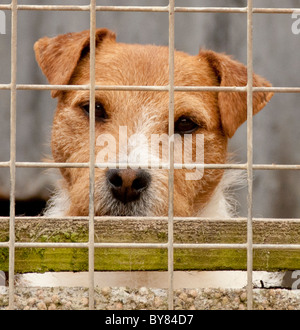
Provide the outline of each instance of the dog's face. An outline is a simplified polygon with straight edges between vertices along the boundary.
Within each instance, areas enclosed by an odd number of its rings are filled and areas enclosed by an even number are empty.
[[[95,174],[95,215],[166,215],[168,211],[168,169],[151,168],[151,164],[168,161],[168,142],[165,138],[168,134],[169,110],[169,93],[150,91],[126,91],[98,90],[96,94],[96,162],[147,163],[150,168],[136,169],[132,168],[112,169],[97,168]],[[225,163],[227,155],[227,141],[247,118],[246,93],[184,92],[175,92],[175,163],[188,163],[199,162],[198,156],[206,163]],[[168,49],[164,47],[122,44],[115,41],[115,34],[105,29],[98,29],[96,37],[96,85],[167,86],[169,83],[169,60]],[[52,95],[58,98],[58,105],[55,116],[52,133],[52,151],[55,162],[89,162],[89,90],[83,91],[53,91]],[[44,73],[51,84],[65,84],[76,85],[89,84],[89,31],[85,31],[51,38],[43,38],[36,43],[35,48],[37,59]],[[181,52],[175,52],[175,86],[245,86],[247,82],[246,67],[226,56],[209,51],[201,51],[198,56],[190,56]],[[215,169],[198,170],[176,169],[174,175],[174,216],[196,216],[208,203],[223,175],[223,171]],[[68,169],[61,169],[65,188],[68,192],[71,204],[65,215],[87,215],[89,207],[89,169]],[[261,110],[272,97],[272,93],[254,93],[254,114]],[[263,78],[254,75],[254,86],[271,86]]]

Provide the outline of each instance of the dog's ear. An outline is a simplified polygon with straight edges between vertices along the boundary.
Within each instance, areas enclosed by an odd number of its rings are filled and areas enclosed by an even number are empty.
[[[64,85],[68,84],[75,69],[84,51],[89,49],[90,43],[90,30],[77,33],[70,33],[51,38],[45,37],[37,41],[34,46],[37,61],[43,72],[51,85]],[[115,41],[115,34],[107,29],[96,29],[96,44],[100,43],[105,38],[109,38]],[[54,90],[52,92],[52,97],[57,97],[60,91]]]
[[[234,60],[230,57],[226,55],[213,52],[214,51],[200,51],[199,56],[207,61],[216,76],[218,84],[222,87],[229,86],[237,86],[239,87],[247,85],[247,68],[242,64]],[[230,138],[232,137],[239,126],[247,120],[247,92],[218,92],[218,102],[223,129],[225,134]],[[270,92],[253,92],[253,114],[258,113],[269,101],[274,94]],[[270,87],[271,85],[268,81],[254,73],[253,78],[253,87]]]

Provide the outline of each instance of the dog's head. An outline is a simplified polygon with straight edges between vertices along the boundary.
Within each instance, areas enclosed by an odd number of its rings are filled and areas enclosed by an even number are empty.
[[[97,162],[120,162],[125,164],[123,169],[96,169],[95,210],[96,215],[166,215],[168,208],[168,169],[144,169],[125,168],[127,163],[137,162],[155,165],[168,162],[168,149],[169,93],[165,91],[128,91],[96,90],[96,152]],[[225,163],[227,159],[227,140],[232,137],[237,129],[247,119],[247,94],[240,92],[182,92],[175,92],[175,138],[175,163]],[[97,29],[96,34],[96,63],[95,72],[97,85],[164,86],[169,85],[169,55],[167,47],[123,44],[116,42],[115,34],[106,29]],[[55,162],[89,162],[89,90],[71,91],[52,90],[52,96],[59,98],[52,131],[52,152]],[[36,58],[49,83],[55,85],[84,85],[89,84],[90,61],[89,56],[90,36],[88,30],[78,33],[71,33],[53,38],[43,38],[35,44]],[[245,66],[225,55],[209,51],[201,51],[196,57],[175,51],[175,86],[247,86],[247,71]],[[224,171],[215,169],[198,170],[192,169],[176,169],[174,177],[174,214],[178,216],[195,215],[207,204],[221,179]],[[65,212],[69,215],[88,215],[89,193],[89,169],[61,169],[71,203],[70,209]],[[259,112],[272,97],[272,93],[255,92],[253,96],[253,114]],[[254,86],[270,86],[269,82],[257,75],[253,75]]]

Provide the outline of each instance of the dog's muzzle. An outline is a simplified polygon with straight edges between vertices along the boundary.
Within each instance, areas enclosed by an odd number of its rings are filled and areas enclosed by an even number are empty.
[[[135,201],[139,200],[141,196],[148,188],[150,184],[151,180],[151,175],[147,171],[140,169],[136,170],[132,169],[109,169],[106,173],[107,184],[114,198],[124,204]]]

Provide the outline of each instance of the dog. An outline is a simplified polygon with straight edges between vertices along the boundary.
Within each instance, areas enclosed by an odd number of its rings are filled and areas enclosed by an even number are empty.
[[[155,155],[149,149],[150,139],[154,136],[168,136],[169,96],[168,91],[149,91],[96,90],[95,105],[95,130],[96,134],[95,149],[97,160],[100,153],[102,162],[112,162],[127,163],[137,151],[139,161],[145,162],[162,157],[164,153],[161,139]],[[178,144],[181,137],[191,137],[191,143],[186,154],[191,153],[190,161],[195,161],[197,154],[197,136],[203,136],[202,152],[204,164],[225,164],[228,160],[227,144],[238,128],[247,118],[247,92],[177,91],[174,98],[175,119],[174,128],[177,137],[174,141],[176,154],[184,161],[184,144]],[[168,212],[168,182],[169,172],[167,168],[117,167],[95,168],[95,216],[166,216]],[[169,86],[169,47],[149,45],[126,44],[117,42],[115,33],[105,28],[96,29],[96,52],[95,69],[96,85],[157,86]],[[89,162],[89,90],[52,90],[52,96],[58,100],[52,130],[51,148],[54,162],[64,163]],[[174,173],[174,216],[181,217],[197,216],[202,217],[232,217],[231,211],[226,192],[232,180],[228,178],[222,169],[206,169],[202,172],[198,169],[198,179],[188,179],[189,174],[195,174],[197,170],[189,168],[175,168]],[[45,37],[36,42],[34,46],[37,62],[51,85],[86,85],[90,83],[90,30],[77,33],[70,33],[51,38]],[[192,56],[180,51],[175,51],[175,68],[174,77],[176,86],[247,86],[247,70],[245,66],[228,55],[208,50],[201,50],[197,56]],[[56,192],[50,201],[45,216],[86,216],[89,212],[89,168],[60,168],[61,178]],[[253,114],[258,113],[269,101],[273,94],[269,92],[254,92],[253,97]],[[271,87],[270,83],[259,75],[253,74],[253,87]],[[111,138],[115,141],[98,142],[99,135]]]

